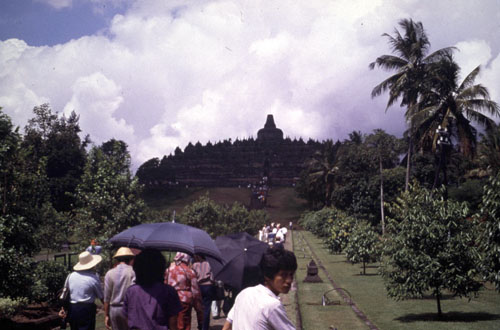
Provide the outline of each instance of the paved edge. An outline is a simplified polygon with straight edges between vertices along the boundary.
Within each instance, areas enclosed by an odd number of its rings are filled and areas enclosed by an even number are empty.
[[[316,260],[317,265],[321,268],[330,282],[333,286],[341,295],[346,302],[350,303],[352,309],[361,320],[372,330],[379,330],[368,318],[357,306],[353,300],[349,296],[345,294],[344,290],[339,286],[336,283],[332,278],[326,269],[323,265],[321,261],[311,247],[308,241],[301,234],[301,239],[308,245],[309,250]],[[298,301],[298,299],[295,300]]]
[[[298,282],[296,277],[295,276],[294,284],[296,289],[294,295],[295,299],[296,319],[296,328],[301,330],[303,329],[302,324],[301,310],[300,309],[298,290]],[[292,250],[295,254],[294,234],[295,230],[291,230],[291,242]]]

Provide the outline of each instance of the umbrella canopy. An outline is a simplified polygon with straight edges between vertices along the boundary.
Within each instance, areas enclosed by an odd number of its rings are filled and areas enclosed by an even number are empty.
[[[169,222],[155,223],[143,224],[132,227],[112,237],[108,242],[116,246],[123,246],[141,249],[151,248],[159,250],[170,251],[178,251],[187,253],[191,255],[195,254],[199,254],[210,257],[212,260],[216,260],[220,263],[222,259],[220,252],[211,237],[203,230],[182,224]]]
[[[267,244],[253,237],[246,232],[216,237],[215,243],[219,249],[224,260],[224,265],[217,267],[213,267],[212,270],[216,279],[221,281],[237,290],[240,290],[246,287],[258,284],[260,280],[261,274],[259,265],[263,254],[269,248]]]

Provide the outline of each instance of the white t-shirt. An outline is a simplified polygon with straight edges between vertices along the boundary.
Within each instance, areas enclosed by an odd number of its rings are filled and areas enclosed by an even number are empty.
[[[232,308],[228,313],[227,320],[232,323],[232,330],[294,330],[296,329],[292,322],[288,319],[285,309],[278,296],[266,287],[261,284],[256,286],[247,288],[239,293]]]

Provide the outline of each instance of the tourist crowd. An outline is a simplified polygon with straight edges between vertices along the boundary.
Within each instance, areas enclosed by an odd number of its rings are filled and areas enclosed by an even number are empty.
[[[107,329],[119,330],[124,329],[156,330],[179,329],[191,329],[191,315],[193,308],[196,313],[198,329],[209,330],[212,301],[216,300],[216,287],[210,265],[202,256],[197,255],[193,257],[178,251],[169,267],[165,258],[159,250],[146,249],[137,253],[126,247],[120,247],[114,255],[114,266],[104,276],[104,291],[95,268],[103,259],[94,249],[89,249],[81,253],[72,273],[68,275],[65,285],[70,291],[70,304],[59,313],[63,321],[63,329],[68,322],[72,330],[95,329],[97,308],[95,302],[98,298],[102,302],[105,315],[104,323]],[[287,316],[284,308],[278,297],[279,293],[288,293],[291,287],[297,264],[294,254],[286,250],[280,244],[269,248],[262,257],[260,264],[262,276],[261,284],[244,289],[237,295],[233,306],[226,315],[226,321],[223,329],[296,329]],[[281,226],[272,224],[270,232],[274,229],[277,237]],[[284,242],[286,235],[286,230],[279,241]]]

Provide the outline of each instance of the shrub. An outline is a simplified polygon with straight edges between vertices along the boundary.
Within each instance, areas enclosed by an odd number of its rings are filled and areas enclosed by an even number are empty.
[[[24,307],[28,304],[28,299],[23,297],[15,298],[6,297],[4,298],[0,298],[0,318],[7,318],[11,317],[19,310]]]
[[[33,274],[34,278],[34,284],[32,288],[32,300],[39,302],[53,300],[58,291],[63,287],[68,272],[63,264],[53,261],[43,261],[38,263]]]
[[[324,238],[327,238],[330,234],[330,230],[332,225],[338,217],[344,216],[343,212],[333,207],[326,207],[318,211],[304,213],[299,221],[299,222],[306,230],[310,231],[317,236]]]
[[[363,274],[366,274],[366,263],[379,260],[380,256],[379,242],[381,241],[371,225],[364,221],[356,224],[353,229],[346,247],[345,250],[347,259],[353,263],[363,263]]]
[[[226,235],[230,233],[246,232],[254,236],[262,226],[269,221],[266,211],[260,210],[255,210],[249,211],[241,204],[236,202],[230,206],[221,206],[209,198],[208,193],[186,207],[183,212],[179,217],[179,222],[198,228],[205,230],[212,238],[222,235]]]
[[[330,234],[325,241],[327,248],[333,253],[339,253],[343,251],[346,247],[349,241],[349,238],[353,228],[356,223],[356,219],[352,217],[348,216],[344,214],[340,214],[336,220],[332,222],[330,229]]]

